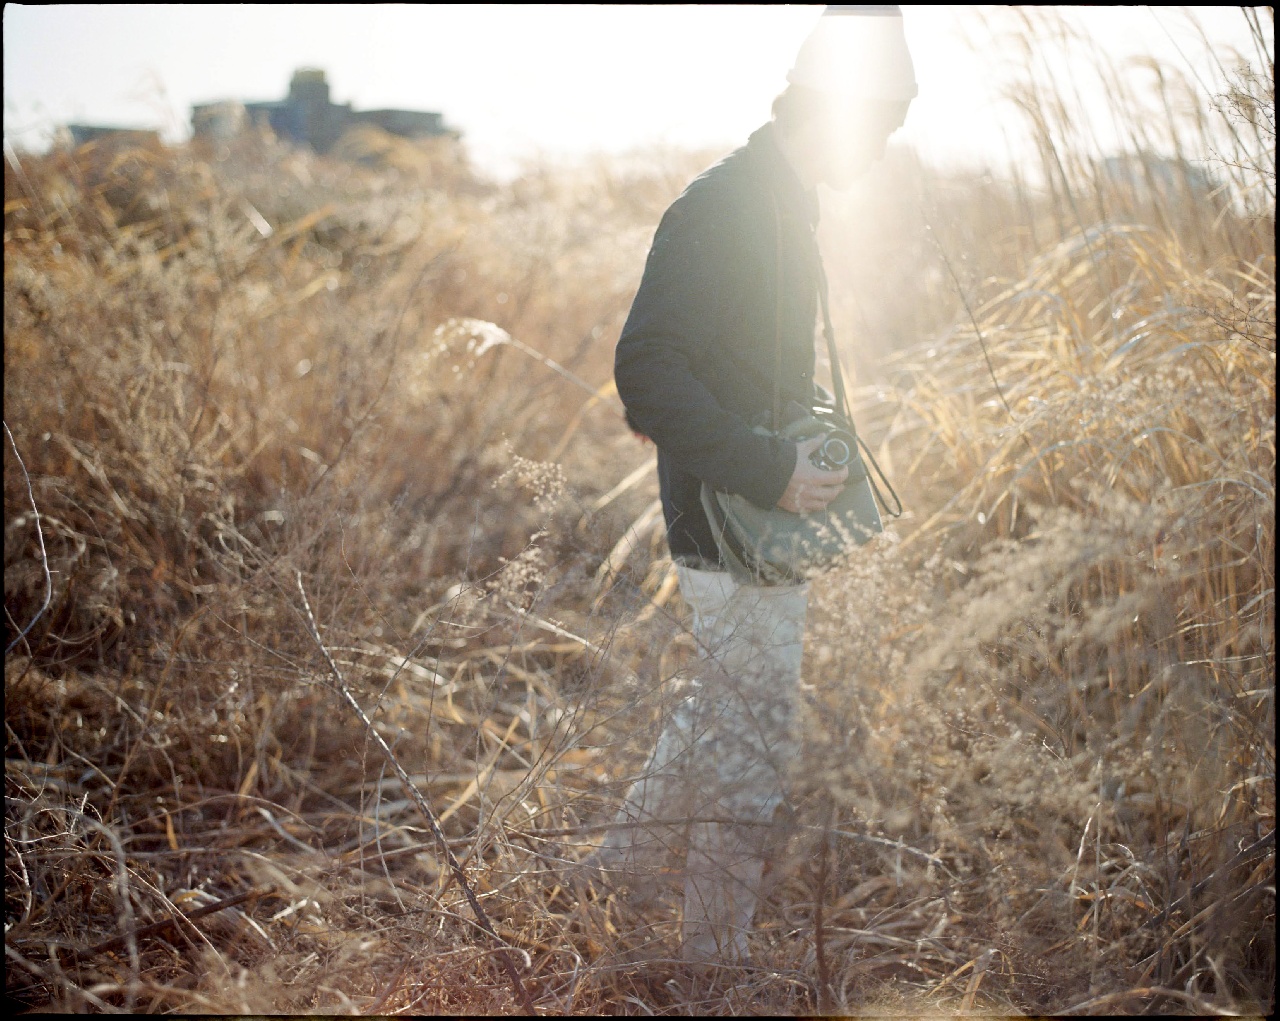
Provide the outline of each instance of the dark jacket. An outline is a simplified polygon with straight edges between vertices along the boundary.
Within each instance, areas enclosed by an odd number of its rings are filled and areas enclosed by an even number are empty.
[[[795,467],[796,445],[754,432],[753,427],[771,422],[776,380],[784,406],[791,399],[808,406],[813,400],[814,339],[819,263],[814,233],[818,212],[816,194],[805,189],[780,153],[770,124],[763,126],[738,149],[696,178],[664,214],[654,238],[639,288],[617,346],[614,377],[631,427],[654,441],[658,449],[658,471],[670,550],[674,558],[698,557],[717,562],[718,552],[700,501],[701,482],[742,495],[763,507],[772,508],[785,490]]]

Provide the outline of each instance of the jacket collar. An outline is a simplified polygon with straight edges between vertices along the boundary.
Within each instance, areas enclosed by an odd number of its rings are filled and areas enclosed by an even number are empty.
[[[782,153],[777,143],[774,125],[769,121],[749,136],[747,148],[753,155],[769,186],[779,201],[780,208],[803,222],[811,228],[816,228],[819,216],[819,205],[816,189],[809,189],[804,186]]]

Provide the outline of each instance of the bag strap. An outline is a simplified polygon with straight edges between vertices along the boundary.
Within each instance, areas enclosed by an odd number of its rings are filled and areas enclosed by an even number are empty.
[[[817,272],[818,294],[831,371],[837,413],[847,422],[852,423],[843,377],[842,367],[837,351],[829,308],[828,282],[820,250],[813,238],[813,257]],[[782,359],[782,233],[781,218],[776,195],[769,189],[775,225],[775,362],[773,412],[773,430],[781,431],[781,393],[780,386]],[[887,514],[897,519],[903,512],[903,505],[872,453],[855,429],[854,434],[861,449],[894,500],[898,510],[891,510],[873,476],[868,471],[867,478],[876,498]]]
[[[768,191],[771,200],[775,229],[775,366],[773,378],[772,430],[777,433],[783,429],[780,382],[782,369],[782,290],[783,282],[782,233],[781,217],[776,196],[770,187]]]
[[[844,386],[842,369],[836,348],[829,308],[827,279],[821,257],[815,242],[815,254],[818,271],[818,289],[823,322],[823,330],[827,343],[832,376],[834,394],[837,404],[837,411],[852,424],[852,417],[848,410],[848,404]],[[903,512],[903,504],[862,437],[854,430],[855,437],[866,458],[889,492],[897,507],[897,511],[891,510],[872,474],[868,471],[867,478],[876,498],[887,514],[897,519]]]
[[[829,311],[828,293],[828,282],[821,256],[815,240],[814,247],[814,255],[818,280],[818,294],[823,323],[823,330],[827,345],[832,377],[833,388],[837,411],[847,420],[851,419],[844,385],[842,367],[836,349],[833,327]]]

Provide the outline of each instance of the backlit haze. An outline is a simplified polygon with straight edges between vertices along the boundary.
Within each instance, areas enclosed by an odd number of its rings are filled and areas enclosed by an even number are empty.
[[[44,149],[57,125],[74,122],[160,129],[167,142],[189,138],[192,103],[283,99],[293,71],[303,66],[326,70],[333,100],[362,110],[389,107],[443,112],[446,124],[461,130],[475,162],[492,173],[509,173],[527,156],[570,157],[664,145],[728,150],[764,121],[800,44],[823,10],[821,6],[785,5],[44,5],[4,5],[4,131],[8,147]],[[1020,55],[991,36],[1018,25],[1018,8],[903,5],[903,12],[921,91],[896,141],[938,165],[998,166],[1025,154],[1016,116],[998,97]],[[1206,91],[1216,91],[1233,52],[1256,55],[1243,18],[1236,8],[1062,8],[1089,50],[1115,60],[1148,53],[1175,64]],[[1045,46],[1034,58],[1058,79],[1075,79],[1071,57]],[[1217,48],[1221,65],[1209,59],[1192,17]],[[1096,113],[1098,144],[1107,149],[1106,116]],[[1085,88],[1081,99],[1088,110],[1102,98]]]

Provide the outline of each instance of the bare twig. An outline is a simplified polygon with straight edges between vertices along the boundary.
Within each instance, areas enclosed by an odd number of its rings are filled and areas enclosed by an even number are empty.
[[[53,974],[20,954],[6,943],[5,950],[6,957],[39,980],[53,986],[61,985],[65,990],[83,998],[103,1013],[119,1013],[118,1008],[114,1008],[96,995],[75,985],[63,974],[55,961],[51,962],[54,969]],[[33,986],[7,990],[7,997],[13,1002],[21,1002],[20,997],[32,990]]]
[[[933,229],[931,224],[926,224],[926,228],[937,249],[950,276],[973,327],[983,353],[987,368],[997,394],[1009,417],[1016,423],[1017,419],[1006,399],[996,374],[982,331],[975,314],[966,296],[958,276],[937,234]]]
[[[83,960],[98,954],[121,949],[127,946],[129,941],[157,935],[170,929],[178,927],[181,922],[188,922],[265,896],[274,891],[267,889],[255,889],[239,895],[221,900],[188,913],[172,916],[150,924],[136,928],[129,933],[112,938],[85,950],[76,951],[72,956],[72,962]]]
[[[397,775],[406,792],[427,823],[447,864],[474,913],[479,925],[498,945],[496,955],[508,977],[517,1000],[528,1015],[538,1014],[532,1000],[517,971],[507,943],[498,935],[451,849],[432,808],[352,694],[321,637],[304,588],[300,571],[296,571],[295,576],[312,637],[327,662],[338,692],[359,718]]]
[[[1155,927],[1171,917],[1176,911],[1186,908],[1204,889],[1230,872],[1244,865],[1251,864],[1269,850],[1275,848],[1275,829],[1236,855],[1193,886],[1186,894],[1144,923],[1143,928]]]
[[[1202,1016],[1214,1016],[1222,1014],[1224,1010],[1180,990],[1160,987],[1146,987],[1102,995],[1064,1009],[1058,1013],[1065,1015],[1086,1012],[1096,1012],[1099,1008],[1107,1007],[1127,999],[1165,997],[1173,1000],[1189,1008],[1193,1012]]]
[[[396,970],[380,995],[364,1009],[365,1013],[370,1015],[379,1013],[397,990],[412,961],[406,959]]]
[[[829,890],[831,845],[830,836],[833,808],[829,800],[825,806],[823,823],[821,829],[817,888],[815,892],[814,931],[816,967],[817,971],[817,1004],[819,1013],[828,1014],[833,1013],[831,973],[827,952],[824,907]]]
[[[19,642],[23,640],[50,605],[52,593],[52,582],[40,519],[39,511],[35,500],[29,475],[6,421],[4,429],[23,473],[29,497],[35,516],[37,534],[46,586],[44,601],[40,609],[24,629],[6,648],[6,657]]]

